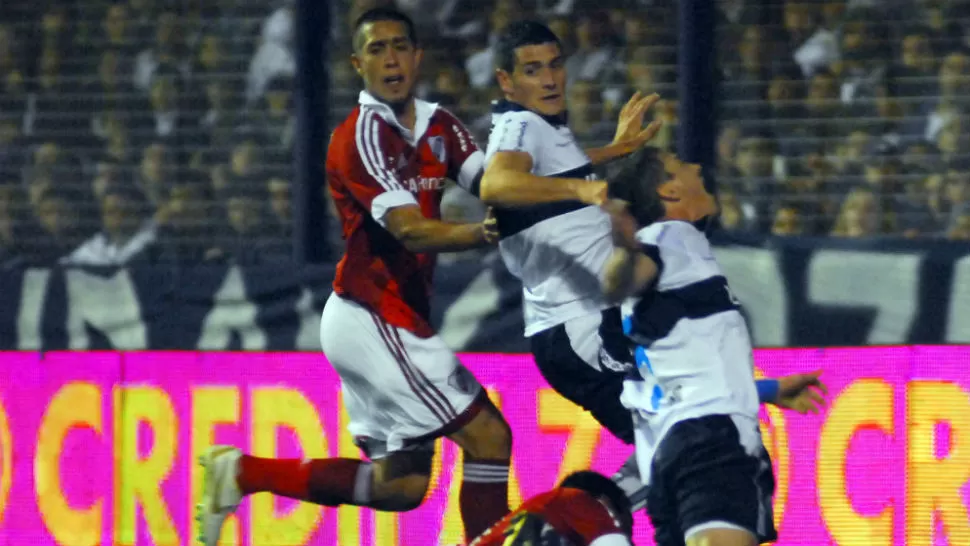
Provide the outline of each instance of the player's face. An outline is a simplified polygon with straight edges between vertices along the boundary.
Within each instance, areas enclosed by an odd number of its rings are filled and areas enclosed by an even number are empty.
[[[566,111],[566,81],[565,60],[558,45],[554,43],[546,43],[521,47],[515,50],[516,58],[514,71],[510,74],[499,70],[499,82],[506,95],[513,101],[532,111],[549,116],[558,116]]]
[[[362,78],[368,92],[383,102],[393,105],[403,104],[411,98],[422,54],[421,50],[417,49],[408,36],[405,24],[395,21],[377,21],[363,26],[360,30],[359,40],[360,46],[351,59],[356,71]]]
[[[705,187],[700,165],[683,161],[673,154],[665,153],[662,157],[665,170],[671,176],[670,180],[660,186],[659,193],[669,201],[677,203],[692,217],[684,220],[695,221],[713,215],[719,211],[716,199]]]

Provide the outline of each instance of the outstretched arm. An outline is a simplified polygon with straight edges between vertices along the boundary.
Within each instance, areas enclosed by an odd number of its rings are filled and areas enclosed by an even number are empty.
[[[510,208],[565,201],[578,201],[593,205],[601,205],[606,197],[606,182],[569,178],[556,178],[539,176],[531,174],[533,159],[528,153],[520,151],[502,151],[496,153],[490,160],[481,179],[480,186],[480,199],[488,205]]]
[[[657,264],[645,254],[625,248],[615,248],[607,264],[602,286],[604,294],[609,302],[614,303],[622,302],[626,298],[643,291],[653,282],[659,271]]]
[[[489,245],[499,240],[495,220],[490,211],[483,223],[471,223],[461,224],[426,218],[417,206],[410,205],[394,208],[385,214],[386,229],[410,251],[415,253],[436,252],[455,252]]]
[[[825,406],[825,397],[828,393],[827,388],[819,378],[822,372],[817,371],[807,374],[793,374],[775,379],[763,379],[756,381],[760,403],[769,403],[785,409],[789,409],[802,413],[818,413],[819,409]]]
[[[551,144],[549,140],[553,135],[545,124],[532,113],[525,112],[512,114],[494,128],[490,137],[489,149],[494,152],[488,160],[480,183],[479,196],[488,205],[506,208],[526,207],[564,201],[577,201],[593,205],[600,205],[606,200],[607,184],[603,181],[589,181],[582,178],[566,178],[538,176],[532,173],[535,162],[545,154]]]
[[[661,98],[657,93],[644,97],[638,90],[620,111],[615,137],[611,144],[598,148],[586,149],[585,151],[594,165],[600,165],[629,154],[637,150],[653,138],[659,131],[662,125],[661,121],[654,121],[644,129],[643,125],[645,113]]]
[[[653,283],[659,273],[660,266],[655,260],[642,251],[636,239],[637,223],[627,211],[627,204],[620,200],[613,199],[604,204],[603,209],[610,214],[613,232],[614,250],[607,264],[602,284],[603,293],[609,302],[618,303],[631,296],[644,290]]]

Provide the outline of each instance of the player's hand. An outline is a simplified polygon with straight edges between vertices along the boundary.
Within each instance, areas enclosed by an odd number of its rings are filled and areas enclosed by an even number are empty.
[[[779,378],[779,390],[776,405],[783,408],[793,410],[803,414],[810,413],[818,413],[820,409],[826,407],[825,397],[828,393],[827,387],[819,378],[821,370],[810,373],[804,374],[793,374]]]
[[[662,121],[656,119],[645,128],[643,126],[645,113],[660,100],[660,95],[655,93],[644,97],[638,90],[623,107],[619,114],[617,128],[613,142],[614,145],[622,146],[626,153],[631,153],[641,147],[655,136],[659,131],[662,125]]]
[[[629,212],[627,202],[619,199],[611,199],[602,205],[603,210],[607,212],[610,216],[612,227],[613,241],[615,246],[623,248],[632,249],[637,247],[636,233],[640,229],[636,221]]]
[[[579,201],[590,205],[601,206],[607,201],[608,191],[607,183],[603,181],[578,181],[576,188],[577,197]]]
[[[499,241],[500,237],[497,221],[494,215],[494,210],[492,207],[488,207],[485,218],[482,223],[482,231],[485,242],[491,245],[495,244]]]

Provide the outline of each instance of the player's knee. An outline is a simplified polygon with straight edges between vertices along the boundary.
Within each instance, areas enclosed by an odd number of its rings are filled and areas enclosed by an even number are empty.
[[[413,474],[375,485],[374,491],[375,497],[373,504],[378,510],[398,512],[403,512],[413,510],[421,505],[430,485],[430,476]]]
[[[386,457],[375,462],[374,472],[371,487],[371,506],[375,509],[395,512],[412,510],[420,505],[429,487],[434,449],[418,449],[420,450],[395,452]]]
[[[687,546],[758,546],[758,541],[752,533],[738,529],[713,528],[700,531],[687,537],[686,542]]]

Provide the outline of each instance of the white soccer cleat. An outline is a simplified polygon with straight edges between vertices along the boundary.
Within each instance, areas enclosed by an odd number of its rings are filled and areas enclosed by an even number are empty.
[[[243,497],[237,483],[239,462],[242,452],[238,448],[222,445],[210,447],[198,460],[204,471],[202,500],[196,505],[196,519],[199,523],[199,533],[198,540],[206,546],[217,546],[223,525],[227,517],[235,511]]]

